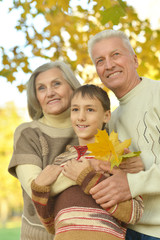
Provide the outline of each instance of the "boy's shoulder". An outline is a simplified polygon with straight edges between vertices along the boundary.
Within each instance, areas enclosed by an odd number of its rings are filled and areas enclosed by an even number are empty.
[[[78,155],[76,150],[74,146],[68,145],[67,144],[66,151],[55,158],[54,164],[60,165],[63,164],[69,160],[73,159],[77,159]]]

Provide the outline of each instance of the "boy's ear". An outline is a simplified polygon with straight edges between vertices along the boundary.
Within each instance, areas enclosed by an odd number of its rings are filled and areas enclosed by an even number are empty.
[[[103,122],[106,123],[108,123],[111,117],[111,111],[109,110],[108,109],[105,113]]]

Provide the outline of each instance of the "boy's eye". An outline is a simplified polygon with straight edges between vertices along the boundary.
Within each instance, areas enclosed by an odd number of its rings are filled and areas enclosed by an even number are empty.
[[[92,112],[95,110],[92,108],[88,108],[87,111]]]
[[[72,108],[71,111],[75,111],[74,112],[78,111],[78,108]]]

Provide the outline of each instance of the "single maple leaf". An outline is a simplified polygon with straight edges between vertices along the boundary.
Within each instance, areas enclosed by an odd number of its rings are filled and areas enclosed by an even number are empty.
[[[141,153],[139,152],[132,152],[127,154],[123,154],[124,150],[124,149],[129,147],[131,143],[131,139],[128,139],[123,142],[120,142],[118,139],[118,134],[113,131],[111,132],[110,137],[107,133],[106,130],[98,130],[98,132],[95,136],[95,142],[93,143],[87,144],[88,150],[91,153],[88,155],[94,155],[95,157],[96,158],[103,161],[107,161],[111,162],[111,170],[115,165],[118,166],[122,162],[123,158],[137,156]]]

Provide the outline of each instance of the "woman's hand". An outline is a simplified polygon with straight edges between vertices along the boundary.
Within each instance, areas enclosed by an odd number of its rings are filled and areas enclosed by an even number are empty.
[[[144,170],[144,165],[140,156],[138,156],[136,157],[126,158],[119,166],[120,169],[127,173],[137,173]],[[126,154],[132,151],[128,150],[130,149],[125,149],[124,153]]]
[[[62,173],[67,177],[75,181],[76,181],[81,172],[86,168],[90,166],[89,162],[85,157],[81,157],[80,161],[78,161],[75,159],[73,159],[69,161],[63,166],[63,170]]]
[[[35,183],[38,185],[43,186],[50,185],[55,181],[62,170],[63,168],[61,166],[52,164],[53,165],[47,165],[37,177],[35,180]]]

